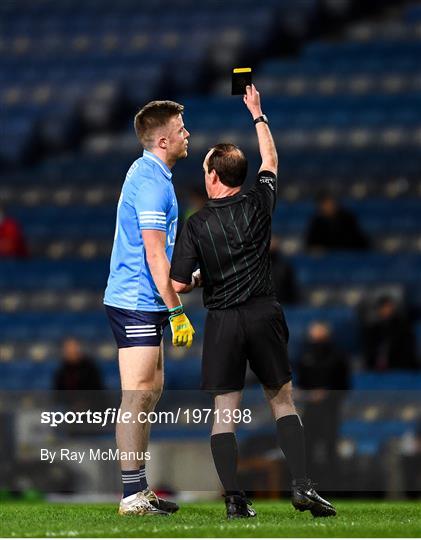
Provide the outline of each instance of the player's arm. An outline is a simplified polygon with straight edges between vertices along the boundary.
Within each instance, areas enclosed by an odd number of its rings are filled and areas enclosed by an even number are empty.
[[[191,346],[195,332],[188,318],[184,313],[184,309],[180,299],[173,286],[169,276],[170,270],[170,263],[166,254],[166,232],[152,229],[142,229],[142,236],[145,248],[147,260],[153,280],[163,300],[170,312],[170,321],[173,337],[172,341],[174,346]]]
[[[164,302],[169,309],[175,308],[181,304],[180,298],[173,287],[169,276],[170,268],[170,264],[166,252],[166,232],[150,229],[143,229],[142,236],[146,253],[146,258],[155,284]]]
[[[278,165],[278,158],[275,144],[268,123],[261,121],[256,124],[256,128],[260,153],[262,162],[259,172],[263,171],[267,171],[277,175]],[[260,99],[260,95],[254,85],[246,86],[246,94],[243,99],[246,106],[250,112],[253,118],[253,121],[262,116],[263,116]]]

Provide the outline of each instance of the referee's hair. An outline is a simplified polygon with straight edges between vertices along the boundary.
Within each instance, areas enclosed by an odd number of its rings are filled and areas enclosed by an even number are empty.
[[[167,101],[154,101],[150,102],[137,112],[134,118],[134,126],[136,134],[140,142],[145,149],[149,149],[153,147],[154,141],[154,133],[157,128],[165,126],[172,117],[182,114],[184,110],[184,106],[176,102],[165,100]]]
[[[217,174],[221,183],[229,187],[237,187],[243,184],[247,176],[248,162],[243,152],[236,145],[228,143],[222,143],[212,147],[213,151],[208,159],[208,174],[214,169]]]

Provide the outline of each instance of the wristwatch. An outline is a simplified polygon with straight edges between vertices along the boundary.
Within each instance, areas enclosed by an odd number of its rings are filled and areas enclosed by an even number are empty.
[[[255,119],[254,122],[255,125],[260,122],[264,122],[264,123],[268,124],[268,119],[266,115],[264,114]]]

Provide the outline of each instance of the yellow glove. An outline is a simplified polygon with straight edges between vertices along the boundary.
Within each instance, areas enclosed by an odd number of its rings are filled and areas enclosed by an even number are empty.
[[[173,345],[177,347],[181,346],[185,346],[189,349],[192,344],[193,340],[193,336],[195,333],[194,329],[189,320],[187,316],[185,315],[183,306],[178,306],[178,307],[170,309],[170,317],[169,317],[173,338],[172,336],[172,341]]]

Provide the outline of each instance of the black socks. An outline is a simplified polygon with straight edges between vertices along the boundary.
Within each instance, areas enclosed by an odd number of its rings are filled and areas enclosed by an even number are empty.
[[[304,482],[306,478],[305,447],[304,430],[298,415],[294,414],[279,418],[276,422],[278,443],[284,454],[288,464],[293,480],[297,482]],[[230,432],[216,434],[211,436],[211,447],[213,458],[218,475],[227,495],[237,495],[242,493],[239,488],[237,478],[237,472],[238,450],[236,437],[234,433]]]
[[[211,436],[211,447],[213,458],[218,475],[222,485],[223,485],[226,495],[238,495],[240,492],[237,481],[237,472],[238,450],[236,437],[234,433],[230,432],[216,434]]]
[[[302,424],[298,415],[294,414],[279,418],[276,422],[277,430],[278,443],[284,454],[293,479],[296,481],[304,481],[306,477],[305,448],[304,430]]]

